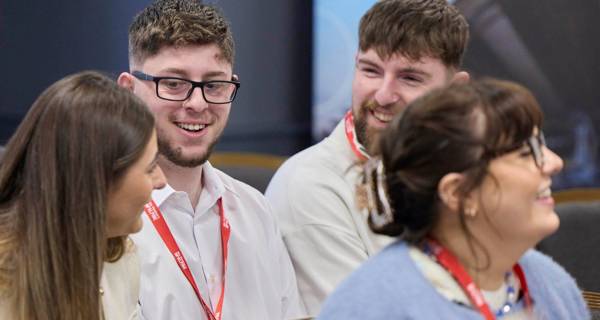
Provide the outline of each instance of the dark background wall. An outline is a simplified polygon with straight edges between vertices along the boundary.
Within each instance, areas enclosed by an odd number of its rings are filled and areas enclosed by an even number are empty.
[[[548,146],[563,158],[565,165],[563,171],[553,178],[553,189],[600,186],[600,91],[598,87],[600,80],[600,21],[600,1],[580,0],[556,0],[534,1],[512,0],[451,0],[466,17],[470,24],[471,37],[463,65],[475,78],[489,76],[515,81],[525,85],[535,94],[544,112],[545,119],[543,128]],[[326,136],[342,117],[349,105],[352,59],[355,53],[350,44],[356,40],[356,32],[359,16],[377,0],[316,0],[316,41],[315,96],[313,131],[316,139]]]
[[[600,186],[600,91],[598,87],[600,80],[600,23],[600,2],[587,0],[556,0],[534,1],[508,0],[456,0],[456,4],[469,21],[472,36],[465,59],[465,66],[474,76],[492,76],[516,81],[530,88],[539,101],[544,112],[544,129],[548,145],[564,159],[565,166],[561,174],[553,178],[553,189],[580,187]]]
[[[557,0],[535,1],[509,0],[454,0],[455,4],[468,17],[471,27],[472,38],[465,60],[465,67],[475,76],[486,75],[518,81],[531,88],[541,102],[546,117],[545,128],[548,144],[565,159],[565,171],[555,179],[555,185],[562,187],[600,186],[600,130],[596,127],[600,120],[599,104],[600,62],[600,2],[585,0]],[[231,22],[237,46],[235,72],[241,76],[242,88],[233,106],[231,119],[216,150],[263,152],[289,156],[310,144],[312,113],[312,78],[311,71],[313,16],[313,1],[288,1],[270,0],[256,1],[208,0],[222,9]],[[14,1],[0,0],[0,144],[5,143],[33,101],[45,87],[65,75],[85,69],[99,69],[116,75],[127,68],[127,29],[132,17],[151,1],[95,0]]]
[[[310,143],[311,99],[311,59],[312,1],[281,1],[275,0],[251,1],[221,0],[207,2],[220,7],[232,24],[237,52],[235,70],[243,84],[233,105],[229,125],[216,149],[224,150],[264,152],[287,155],[305,147]],[[2,75],[0,82],[0,145],[5,143],[37,96],[49,85],[63,76],[85,69],[93,69],[107,72],[115,76],[127,69],[127,29],[134,15],[151,1],[93,0],[69,1],[65,0],[43,1],[19,1],[0,1],[0,68]]]

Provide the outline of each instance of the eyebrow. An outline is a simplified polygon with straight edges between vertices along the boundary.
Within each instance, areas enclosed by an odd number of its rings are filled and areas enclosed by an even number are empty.
[[[174,74],[181,77],[185,77],[187,76],[187,72],[185,70],[177,68],[167,68],[159,71],[159,73],[169,73]]]
[[[429,78],[432,76],[430,74],[420,69],[411,66],[407,67],[406,67],[399,70],[399,73],[405,73],[416,74]],[[361,58],[357,60],[357,64],[366,64],[370,66],[374,67],[378,69],[382,69],[382,67],[371,61],[367,60],[363,58]]]
[[[418,74],[428,78],[432,76],[431,75],[423,70],[412,67],[408,67],[400,70],[401,73],[407,73]]]
[[[360,58],[357,60],[357,64],[366,64],[373,67],[380,69],[381,69],[381,67],[375,63],[364,58]]]
[[[187,72],[185,70],[177,68],[165,68],[167,69],[160,70],[159,73],[169,73],[177,75],[179,77],[185,78],[187,79],[189,77]],[[226,73],[222,71],[211,71],[202,75],[203,78],[212,78],[226,75]]]

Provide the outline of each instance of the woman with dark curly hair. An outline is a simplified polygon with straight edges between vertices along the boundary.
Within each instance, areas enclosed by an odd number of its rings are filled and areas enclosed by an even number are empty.
[[[364,181],[359,197],[368,209],[370,226],[375,232],[398,237],[398,241],[367,262],[346,280],[327,301],[319,319],[585,319],[590,315],[573,279],[554,261],[533,249],[540,240],[556,231],[559,225],[551,190],[551,177],[562,169],[563,161],[546,146],[542,131],[542,113],[535,99],[527,89],[514,83],[490,79],[452,86],[435,91],[415,101],[389,127],[380,141],[379,157],[368,161],[364,168]]]

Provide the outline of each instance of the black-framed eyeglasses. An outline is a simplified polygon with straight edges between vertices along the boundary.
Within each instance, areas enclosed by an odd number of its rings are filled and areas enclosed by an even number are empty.
[[[536,166],[542,171],[545,163],[545,158],[543,148],[546,144],[545,137],[541,130],[535,135],[533,135],[523,142],[508,147],[503,149],[490,152],[487,152],[487,158],[489,159],[497,157],[517,150],[526,146],[530,149],[533,158]]]
[[[545,158],[543,148],[546,144],[545,137],[542,131],[540,130],[537,135],[533,135],[527,139],[526,143],[529,147],[533,156],[536,166],[542,171],[545,163]]]
[[[132,75],[141,80],[152,81],[156,83],[156,95],[162,99],[172,101],[184,101],[189,98],[196,87],[200,87],[204,99],[207,103],[218,104],[225,104],[230,103],[234,100],[240,85],[240,81],[211,80],[198,82],[186,79],[175,77],[158,77],[149,75],[139,71],[133,71]]]

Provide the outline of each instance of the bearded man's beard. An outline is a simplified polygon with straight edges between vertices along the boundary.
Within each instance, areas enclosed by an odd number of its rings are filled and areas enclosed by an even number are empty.
[[[367,124],[368,113],[372,110],[381,106],[374,100],[368,100],[361,105],[358,111],[358,114],[353,114],[354,118],[355,130],[357,139],[365,148],[370,155],[375,154],[378,147],[378,141],[380,133],[380,130],[370,129]]]
[[[176,147],[171,144],[168,139],[165,139],[160,133],[159,129],[157,133],[157,138],[158,150],[161,155],[174,164],[181,167],[194,168],[203,165],[208,159],[211,154],[214,147],[218,139],[216,139],[209,144],[205,152],[199,155],[192,157],[187,157],[187,158],[183,156],[182,147]]]

